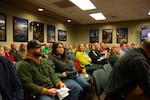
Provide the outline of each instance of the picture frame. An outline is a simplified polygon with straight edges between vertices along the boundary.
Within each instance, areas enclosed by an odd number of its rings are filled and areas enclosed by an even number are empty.
[[[0,13],[0,41],[6,41],[6,36],[7,38],[6,31],[6,14],[2,13]]]
[[[105,43],[112,43],[112,37],[113,29],[103,29],[102,32],[102,42]]]
[[[59,28],[58,33],[58,41],[67,41],[67,31],[63,30],[60,30]]]
[[[116,33],[117,39],[117,43],[128,43],[128,28],[117,28],[116,32],[118,33]]]
[[[28,20],[26,19],[21,18],[13,16],[13,41],[16,42],[27,42],[28,40]]]
[[[33,26],[32,24],[33,28],[33,40],[38,40],[40,42],[44,42],[44,24],[42,23],[37,22],[33,22]]]
[[[98,44],[99,40],[99,30],[95,29],[93,30],[89,30],[89,41],[90,43],[94,43],[97,42]]]
[[[47,25],[47,41],[48,43],[52,43],[55,42],[55,26],[51,25]]]

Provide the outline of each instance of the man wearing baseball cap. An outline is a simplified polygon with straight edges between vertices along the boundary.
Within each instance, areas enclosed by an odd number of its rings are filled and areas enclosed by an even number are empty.
[[[57,93],[57,88],[60,88],[65,87],[65,84],[61,82],[61,80],[57,77],[52,68],[50,63],[45,59],[41,58],[41,46],[45,45],[44,44],[40,44],[37,40],[32,40],[28,42],[27,47],[27,53],[21,62],[20,62],[18,70],[17,69],[18,75],[22,83],[24,90],[25,91],[37,94],[38,96],[37,95],[38,100],[55,100],[55,97]]]

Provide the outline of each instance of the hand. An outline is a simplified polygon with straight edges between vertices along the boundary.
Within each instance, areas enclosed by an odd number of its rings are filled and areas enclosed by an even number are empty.
[[[49,95],[54,97],[54,95],[55,97],[57,93],[57,89],[55,88],[50,88],[52,89],[48,89],[48,91]]]
[[[65,84],[61,82],[59,85],[59,88],[62,88],[67,86]]]
[[[62,73],[63,77],[67,77],[67,73],[65,72]]]

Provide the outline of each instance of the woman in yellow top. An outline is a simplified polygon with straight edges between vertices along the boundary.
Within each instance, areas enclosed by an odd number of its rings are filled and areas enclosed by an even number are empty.
[[[83,43],[80,43],[78,47],[78,51],[76,53],[76,58],[79,62],[81,67],[82,67],[82,73],[84,74],[88,73],[86,71],[86,66],[91,66],[92,65],[91,62],[92,60],[91,59],[85,51],[85,47]]]

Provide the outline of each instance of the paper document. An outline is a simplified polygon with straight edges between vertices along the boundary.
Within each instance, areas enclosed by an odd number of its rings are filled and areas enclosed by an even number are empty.
[[[57,90],[58,93],[57,94],[59,98],[59,100],[62,100],[70,94],[68,92],[71,90],[66,87],[63,88]]]

